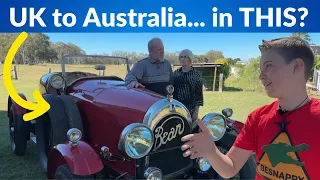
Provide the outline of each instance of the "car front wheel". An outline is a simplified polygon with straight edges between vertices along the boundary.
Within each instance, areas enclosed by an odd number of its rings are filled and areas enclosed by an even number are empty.
[[[85,176],[81,176],[73,174],[72,173],[69,168],[67,164],[62,164],[64,165],[60,165],[57,169],[55,173],[55,179],[67,179],[65,180],[70,179],[94,179],[94,176],[93,175]]]
[[[237,174],[233,177],[229,179],[246,179],[250,180],[255,179],[256,173],[256,164],[255,160],[254,155],[251,155],[247,161]],[[231,133],[226,133],[222,139],[215,143],[217,147],[221,153],[226,154],[231,148],[236,138],[236,135]],[[220,179],[224,179],[217,174],[218,177],[216,178]]]
[[[14,153],[15,154],[19,156],[21,156],[25,155],[27,147],[28,137],[28,130],[27,121],[26,123],[23,119],[23,115],[17,116],[14,111],[13,106],[11,106],[9,110],[9,129],[11,146]]]

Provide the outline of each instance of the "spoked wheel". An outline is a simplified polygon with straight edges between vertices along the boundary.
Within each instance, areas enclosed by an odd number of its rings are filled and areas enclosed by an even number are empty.
[[[21,156],[25,155],[26,150],[27,146],[28,136],[28,130],[27,123],[23,120],[22,115],[20,116],[16,116],[14,112],[12,105],[9,110],[9,125],[10,141],[12,149],[12,150],[16,155]]]

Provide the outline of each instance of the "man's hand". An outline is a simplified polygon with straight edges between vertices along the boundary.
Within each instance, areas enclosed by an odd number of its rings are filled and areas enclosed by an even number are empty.
[[[138,82],[134,81],[133,80],[130,84],[129,83],[127,87],[129,88],[133,88],[144,87],[142,88],[146,87],[144,86]]]
[[[183,151],[187,150],[183,155],[184,157],[191,156],[190,158],[193,159],[200,157],[206,157],[210,156],[210,154],[214,153],[217,149],[213,140],[213,137],[211,132],[205,125],[202,120],[198,119],[197,122],[202,131],[201,133],[187,135],[181,138],[182,142],[186,142],[183,146],[182,144],[181,150]]]

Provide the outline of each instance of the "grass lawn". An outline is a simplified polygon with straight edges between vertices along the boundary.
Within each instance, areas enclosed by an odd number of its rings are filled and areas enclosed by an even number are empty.
[[[1,161],[0,179],[42,179],[46,178],[40,170],[36,155],[35,146],[33,142],[29,142],[27,154],[23,157],[14,156],[11,151],[8,126],[8,121],[6,116],[7,106],[7,99],[8,95],[3,85],[3,80],[1,75],[0,77],[1,82],[0,89],[0,163]],[[200,110],[200,115],[201,117],[210,112],[220,112],[224,108],[231,108],[234,110],[234,114],[233,118],[244,122],[248,114],[255,109],[267,103],[272,102],[272,99],[269,98],[264,94],[249,92],[225,92],[221,93],[217,92],[204,92],[204,106]],[[52,71],[60,71],[60,65],[47,65],[43,66],[18,66],[18,80],[12,80],[17,92],[24,93],[29,101],[34,101],[32,94],[33,90],[37,89],[39,84],[39,80],[42,75],[48,72],[48,68],[50,67]],[[116,75],[122,78],[124,78],[126,70],[125,66],[107,66],[106,71],[106,75]],[[69,65],[66,69],[68,71],[72,71],[76,70],[81,71],[93,72],[97,73],[93,66],[88,66],[84,65],[80,66],[73,66]],[[0,76],[2,73],[3,65],[0,65]]]

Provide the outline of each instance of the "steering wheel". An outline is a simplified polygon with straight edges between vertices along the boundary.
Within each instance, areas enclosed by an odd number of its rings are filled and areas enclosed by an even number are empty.
[[[64,75],[63,76],[66,81],[67,86],[69,86],[75,81],[80,78],[84,77],[93,76],[97,76],[96,74],[83,72],[75,71],[77,72],[68,72]]]

